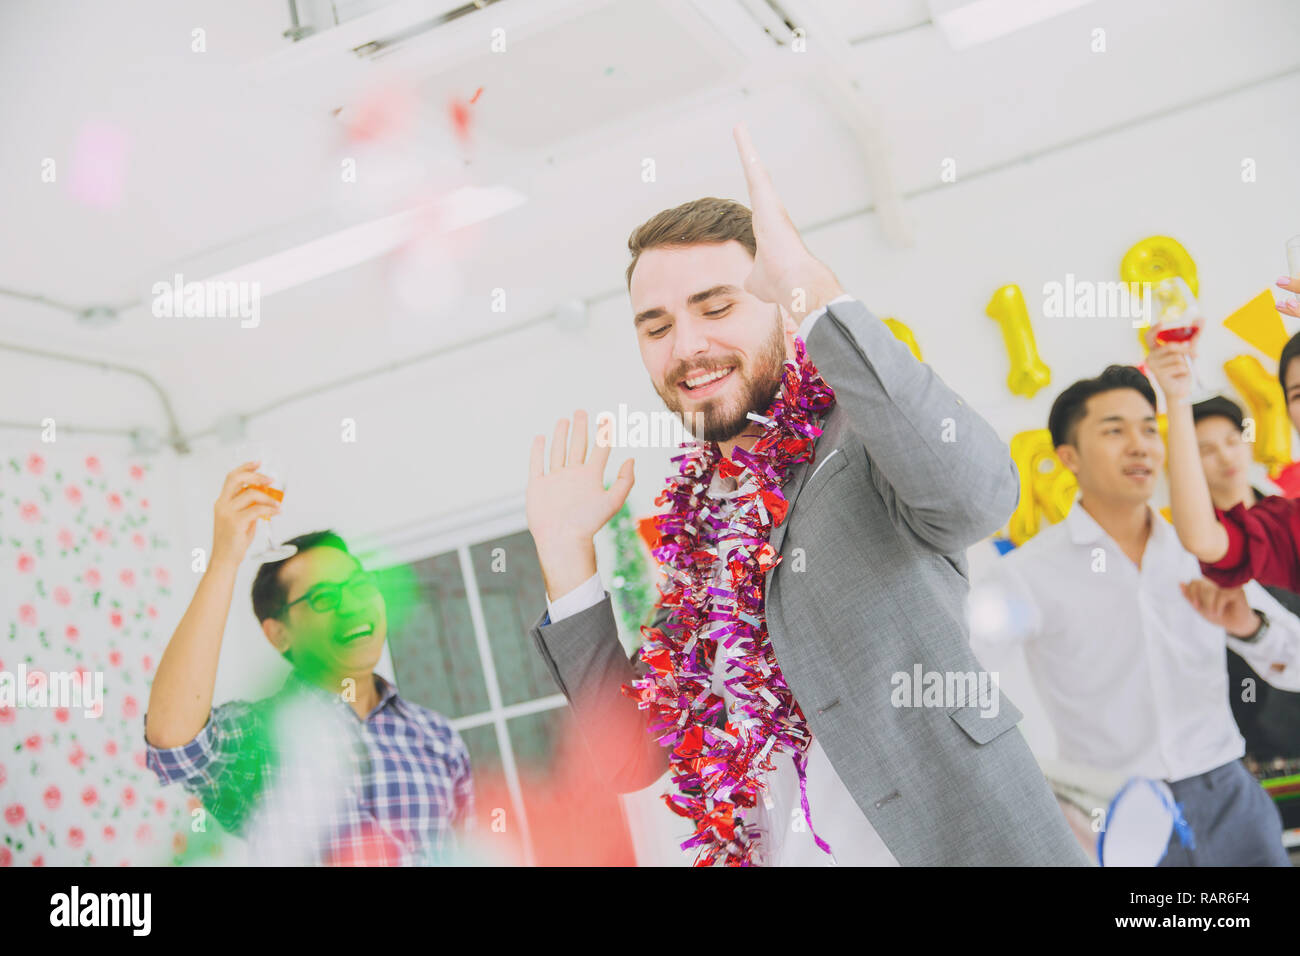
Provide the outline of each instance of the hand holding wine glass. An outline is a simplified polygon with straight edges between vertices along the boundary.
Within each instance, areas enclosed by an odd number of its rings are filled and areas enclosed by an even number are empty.
[[[255,535],[259,519],[268,519],[280,510],[279,500],[263,490],[273,479],[257,470],[261,462],[249,461],[228,472],[214,506],[214,526],[212,552],[212,563],[230,562],[236,564],[242,561]]]
[[[1181,338],[1160,340],[1162,326],[1152,325],[1146,334],[1146,342],[1149,349],[1146,364],[1166,398],[1166,404],[1187,403],[1196,384],[1190,359],[1194,354],[1194,338],[1199,329]]]
[[[1190,403],[1203,400],[1213,395],[1202,384],[1193,362],[1197,337],[1203,328],[1204,319],[1195,295],[1181,277],[1171,277],[1154,284],[1152,288],[1152,323],[1145,337],[1149,351],[1147,363],[1169,400]],[[1181,364],[1187,375],[1175,374],[1175,364]]]
[[[265,547],[251,557],[260,563],[285,560],[298,552],[295,546],[281,543],[271,524],[272,514],[262,517],[266,522],[268,540]],[[279,504],[283,502],[287,486],[283,469],[278,467],[272,468],[263,467],[265,481],[249,485],[249,489],[266,495],[277,503],[276,515],[279,513]]]

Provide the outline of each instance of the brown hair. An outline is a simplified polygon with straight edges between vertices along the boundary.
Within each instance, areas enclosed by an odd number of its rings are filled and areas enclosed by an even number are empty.
[[[642,252],[651,248],[693,245],[699,243],[723,243],[734,239],[744,246],[752,257],[756,255],[756,244],[752,227],[752,213],[746,206],[731,200],[708,197],[694,200],[660,212],[634,230],[627,241],[632,260],[626,269],[626,279],[629,290],[631,277]]]

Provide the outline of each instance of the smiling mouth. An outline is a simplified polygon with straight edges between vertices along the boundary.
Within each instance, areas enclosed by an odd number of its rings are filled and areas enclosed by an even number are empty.
[[[679,382],[679,387],[689,393],[707,392],[718,386],[722,382],[727,380],[734,371],[734,367],[696,372]]]
[[[1123,474],[1127,477],[1149,478],[1152,474],[1152,469],[1142,466],[1131,466],[1123,470]]]
[[[367,623],[367,624],[355,626],[346,631],[340,633],[337,638],[338,642],[344,644],[349,644],[373,635],[375,629],[373,623]]]

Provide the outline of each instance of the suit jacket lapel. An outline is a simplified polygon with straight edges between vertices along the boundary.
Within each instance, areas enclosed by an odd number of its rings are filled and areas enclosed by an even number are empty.
[[[822,424],[823,434],[816,440],[813,460],[796,465],[791,471],[784,487],[783,492],[789,504],[785,520],[773,529],[770,540],[773,549],[779,553],[788,527],[792,519],[796,500],[810,474],[816,467],[817,463],[830,453],[839,443],[842,430],[842,420],[837,407],[833,407]]]

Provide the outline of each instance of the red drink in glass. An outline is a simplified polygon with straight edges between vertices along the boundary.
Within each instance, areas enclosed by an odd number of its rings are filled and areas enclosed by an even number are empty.
[[[1196,336],[1200,330],[1198,326],[1177,326],[1158,330],[1155,337],[1157,341],[1162,344],[1174,342],[1187,342]]]

